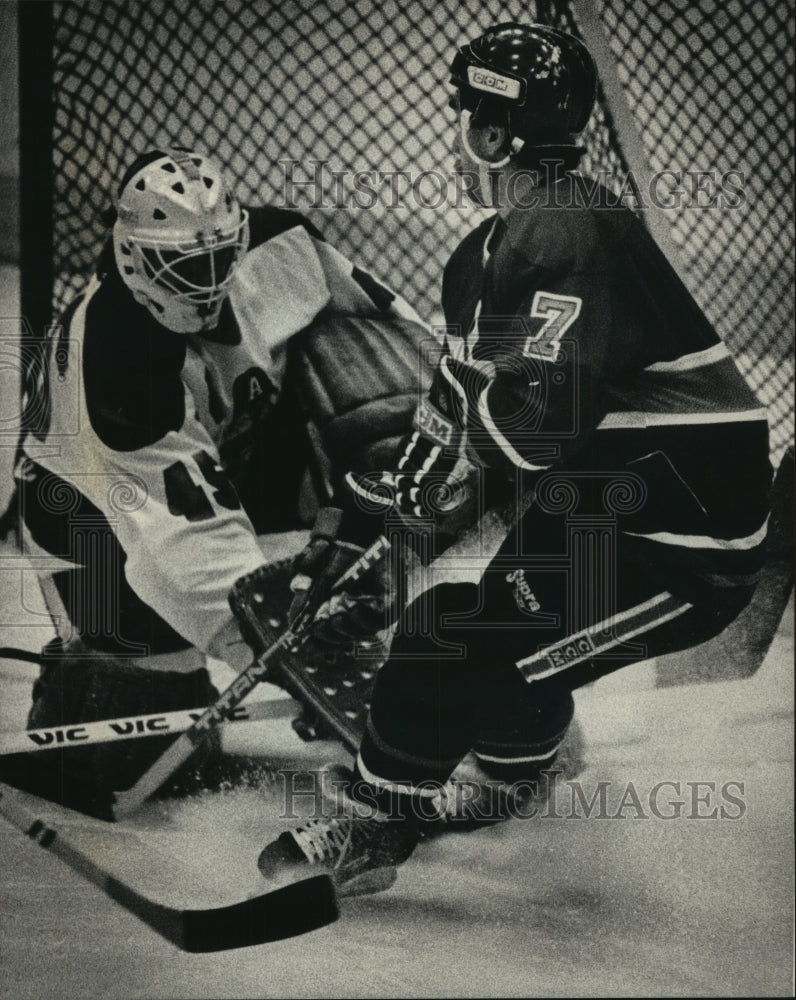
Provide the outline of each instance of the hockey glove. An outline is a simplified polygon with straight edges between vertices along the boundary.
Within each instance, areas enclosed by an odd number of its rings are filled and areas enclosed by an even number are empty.
[[[463,454],[461,433],[429,401],[423,401],[417,409],[414,422],[416,428],[404,444],[403,452],[395,470],[375,476],[346,476],[347,485],[362,507],[369,512],[379,508],[387,515],[396,516],[406,528],[419,533],[431,530],[437,535],[454,537],[462,528],[475,522],[479,516],[480,482],[479,468]]]
[[[317,642],[335,646],[360,642],[379,641],[377,635],[391,625],[391,616],[388,612],[388,589],[385,570],[387,563],[377,565],[333,595],[332,588],[349,567],[366,551],[362,547],[336,538],[343,513],[330,507],[320,511],[307,546],[295,557],[292,568],[293,575],[290,586],[293,596],[287,619],[291,625],[310,607],[317,607],[312,623],[306,634]]]

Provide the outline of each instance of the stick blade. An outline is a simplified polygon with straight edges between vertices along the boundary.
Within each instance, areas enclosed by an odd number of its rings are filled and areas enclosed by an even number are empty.
[[[212,952],[259,945],[284,939],[307,933],[334,922],[339,915],[334,885],[330,875],[317,875],[234,904],[209,910],[190,910],[183,913],[181,941],[177,942],[183,950],[196,953]]]
[[[320,874],[272,890],[258,896],[196,909],[169,905],[151,897],[147,889],[126,880],[124,874],[109,869],[108,856],[111,845],[117,844],[113,852],[140,853],[139,862],[145,863],[149,872],[156,871],[165,879],[171,878],[182,868],[177,858],[160,856],[157,849],[142,843],[134,832],[118,829],[97,843],[95,834],[102,831],[102,825],[89,820],[73,826],[68,820],[51,825],[46,805],[30,794],[0,783],[0,815],[39,846],[55,856],[172,944],[187,952],[206,953],[267,944],[309,932],[335,921],[338,916],[336,892],[330,874]],[[180,878],[191,879],[191,874],[186,868]]]

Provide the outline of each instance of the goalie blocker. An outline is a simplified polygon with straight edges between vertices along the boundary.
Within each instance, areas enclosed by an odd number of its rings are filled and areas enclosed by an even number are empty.
[[[342,641],[333,646],[310,635],[301,644],[297,641],[281,649],[273,658],[269,681],[281,686],[303,706],[303,714],[293,722],[293,727],[302,738],[307,740],[332,736],[340,740],[350,752],[355,752],[363,732],[377,671],[387,656],[387,646],[374,638],[373,642]],[[289,599],[293,565],[286,562],[280,565],[280,580],[266,567],[238,580],[230,595],[230,604],[246,641],[258,657],[274,646],[290,625]]]

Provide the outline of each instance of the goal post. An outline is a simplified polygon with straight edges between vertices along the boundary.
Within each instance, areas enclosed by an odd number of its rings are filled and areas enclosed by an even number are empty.
[[[19,148],[20,192],[20,306],[23,318],[19,331],[24,341],[42,337],[62,305],[54,299],[55,268],[54,239],[54,211],[55,193],[53,179],[55,142],[54,128],[55,92],[53,80],[54,42],[52,5],[23,2],[17,5],[19,52]],[[19,424],[23,431],[31,428],[37,418],[32,414],[34,389],[32,385],[38,365],[35,355],[21,343],[22,368],[20,386],[24,400]]]

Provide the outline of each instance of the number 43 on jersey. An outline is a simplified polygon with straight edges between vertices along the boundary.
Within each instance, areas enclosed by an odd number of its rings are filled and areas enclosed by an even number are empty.
[[[164,483],[169,512],[175,516],[185,516],[190,523],[205,520],[216,516],[208,495],[208,486],[212,492],[212,496],[218,505],[228,510],[239,510],[241,505],[236,492],[219,463],[206,451],[200,450],[191,455],[208,485],[195,483],[184,461],[177,461],[164,470]]]

